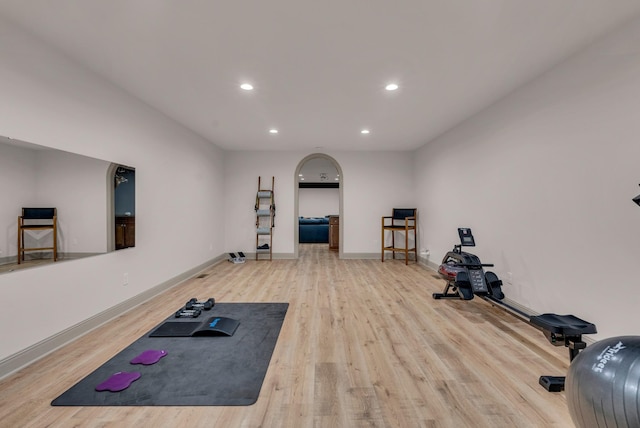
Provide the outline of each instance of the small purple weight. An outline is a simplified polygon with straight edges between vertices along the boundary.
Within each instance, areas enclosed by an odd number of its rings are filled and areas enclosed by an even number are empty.
[[[105,381],[96,386],[95,389],[97,391],[103,391],[107,390],[112,392],[116,392],[121,391],[129,387],[131,383],[139,379],[142,375],[138,372],[117,372],[110,377]]]
[[[131,364],[138,364],[149,365],[157,363],[161,358],[167,355],[167,351],[163,350],[146,350],[140,354],[130,361]]]

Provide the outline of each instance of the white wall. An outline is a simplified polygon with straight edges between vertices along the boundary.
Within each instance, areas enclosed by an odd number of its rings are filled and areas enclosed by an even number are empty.
[[[308,217],[324,217],[328,215],[337,215],[339,212],[339,188],[300,188],[298,196],[299,198],[299,216]]]
[[[411,152],[333,152],[327,154],[335,159],[342,169],[341,183],[344,197],[344,215],[339,222],[344,234],[343,253],[347,254],[380,254],[380,220],[382,215],[390,215],[393,207],[416,205],[413,190]],[[243,152],[230,152],[225,155],[225,176],[229,185],[223,206],[225,211],[225,240],[228,251],[254,251],[255,241],[255,216],[254,207],[258,176],[268,180],[275,175],[276,226],[273,237],[273,252],[288,255],[294,254],[294,187],[297,183],[295,173],[300,162],[311,153],[301,152]]]
[[[20,327],[0,329],[0,359],[13,354],[218,256],[223,252],[223,212],[220,207],[223,196],[223,153],[206,141],[96,76],[4,21],[0,19],[0,93],[4,94],[0,108],[0,135],[136,167],[136,247],[103,255],[8,274],[0,275],[0,325]],[[15,302],[29,302],[29,316],[24,316],[24,307]],[[129,274],[129,285],[123,286],[123,273]]]
[[[458,240],[456,227],[472,227],[477,243],[476,252],[485,263],[493,262],[497,273],[505,280],[508,271],[513,274],[513,284],[505,287],[506,296],[538,312],[570,313],[595,323],[600,333],[597,337],[639,333],[640,317],[638,310],[640,281],[635,271],[640,253],[640,209],[630,200],[639,192],[640,126],[640,20],[625,28],[564,63],[418,151],[415,161],[416,183],[422,216],[424,243],[431,251],[431,261],[437,263]]]
[[[276,208],[275,227],[273,234],[273,253],[293,254],[293,176],[297,155],[286,152],[281,153],[261,152],[226,152],[224,165],[227,187],[225,196],[219,205],[224,212],[225,218],[224,240],[227,252],[255,252],[256,230],[255,204],[258,187],[258,177],[262,176],[262,189],[270,189],[272,177],[275,179],[274,194]]]
[[[340,227],[344,229],[345,236],[344,253],[370,253],[376,257],[380,255],[381,216],[391,215],[393,207],[413,207],[417,205],[413,177],[412,152],[350,152],[335,156],[342,168],[343,174],[342,178],[344,186],[344,206],[345,216],[340,222]]]

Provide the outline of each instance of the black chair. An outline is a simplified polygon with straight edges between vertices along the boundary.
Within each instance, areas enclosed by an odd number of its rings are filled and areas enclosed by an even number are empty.
[[[405,264],[408,264],[409,256],[409,252],[414,252],[414,261],[418,262],[417,249],[417,220],[416,222],[417,209],[413,208],[394,208],[391,216],[382,216],[382,231],[381,244],[382,248],[381,261],[384,263],[385,251],[392,251],[392,258],[395,259],[395,253],[399,251],[404,253],[405,260]],[[397,232],[404,232],[404,247],[396,247],[395,236]],[[385,231],[391,231],[391,246],[385,246]],[[413,232],[413,247],[409,248],[409,234]]]
[[[23,261],[25,252],[34,251],[53,251],[53,260],[57,261],[57,208],[22,208],[22,215],[18,217],[18,265]],[[24,232],[28,230],[38,231],[47,230],[52,230],[53,237],[52,238],[53,242],[51,247],[25,248]]]

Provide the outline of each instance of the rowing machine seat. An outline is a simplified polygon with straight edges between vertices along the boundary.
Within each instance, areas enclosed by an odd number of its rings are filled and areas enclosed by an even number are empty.
[[[579,338],[583,334],[592,334],[597,333],[596,326],[573,315],[559,315],[551,313],[544,314],[530,317],[530,322],[544,331],[547,335],[550,342],[557,346],[567,345],[563,342],[558,344],[558,340],[563,341],[567,338]]]

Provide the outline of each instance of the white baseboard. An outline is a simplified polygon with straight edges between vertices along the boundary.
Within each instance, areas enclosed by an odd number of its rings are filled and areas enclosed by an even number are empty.
[[[293,259],[295,258],[293,253],[272,253],[272,259],[280,259],[282,260]],[[269,252],[265,253],[260,253],[258,261],[269,261]],[[255,252],[250,253],[245,251],[246,260],[256,260]]]
[[[428,258],[420,256],[419,257],[419,263],[432,270],[437,271],[440,264],[433,261]]]
[[[380,259],[380,253],[343,253],[342,256],[343,259]]]

